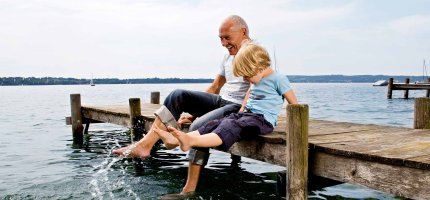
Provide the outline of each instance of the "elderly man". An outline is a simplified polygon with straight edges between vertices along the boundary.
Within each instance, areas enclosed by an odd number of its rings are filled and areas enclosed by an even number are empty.
[[[163,104],[180,125],[186,122],[193,122],[188,130],[192,131],[197,129],[206,122],[215,119],[222,118],[227,115],[234,112],[238,112],[240,108],[246,93],[250,86],[249,82],[244,81],[242,77],[237,77],[233,76],[232,61],[243,42],[250,39],[248,26],[242,18],[236,15],[233,15],[226,18],[222,23],[219,29],[219,37],[222,45],[228,50],[229,54],[224,57],[219,73],[206,91],[204,92],[181,90],[176,90],[170,93],[166,98]],[[190,161],[189,165],[187,181],[180,195],[185,195],[196,190],[197,185],[202,168],[205,166],[209,157],[209,149],[206,148],[202,149],[191,149],[188,155]],[[154,145],[160,138],[153,130],[154,125],[155,126],[165,129],[159,118],[156,118],[152,127],[142,139],[133,145],[112,151],[116,154],[142,158],[143,159],[149,156],[151,150]],[[173,136],[169,140],[163,141],[167,149],[175,148],[178,144],[178,141]],[[180,117],[183,112],[189,113],[190,115]]]

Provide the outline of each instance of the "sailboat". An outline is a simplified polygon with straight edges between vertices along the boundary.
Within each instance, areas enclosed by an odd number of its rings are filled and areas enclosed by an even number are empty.
[[[427,69],[425,61],[425,59],[423,59],[423,74],[422,81],[425,83],[429,82],[428,81]]]
[[[422,69],[423,71],[422,80],[414,82],[417,84],[428,83],[428,77],[426,63],[424,58],[423,63],[423,69]]]
[[[93,77],[91,77],[90,82],[90,86],[95,86],[95,84],[93,80]]]

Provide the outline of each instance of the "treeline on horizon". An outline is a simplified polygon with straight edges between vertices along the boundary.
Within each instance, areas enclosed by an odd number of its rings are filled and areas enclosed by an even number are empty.
[[[298,75],[289,75],[288,77],[291,83],[372,83],[381,80],[387,80],[390,78],[400,82],[404,82],[406,78],[410,78],[410,82],[421,81],[427,81],[427,77],[419,76],[399,76],[377,75],[318,75],[314,76]],[[27,85],[83,85],[90,84],[90,79],[67,78],[59,77],[0,77],[0,86]],[[164,83],[168,84],[179,83],[210,83],[214,80],[201,78],[196,79],[178,78],[144,78],[128,79],[106,78],[93,79],[94,84],[153,84]]]

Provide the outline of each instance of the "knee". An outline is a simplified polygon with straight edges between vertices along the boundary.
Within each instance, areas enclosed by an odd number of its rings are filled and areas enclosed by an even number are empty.
[[[184,95],[187,91],[182,89],[175,89],[175,90],[171,92],[168,96],[168,97],[173,98],[180,97]]]
[[[173,102],[177,102],[179,100],[183,99],[183,96],[186,95],[187,91],[182,89],[177,89],[169,93],[169,95],[165,98],[164,103],[164,105],[169,105],[173,103]]]
[[[191,124],[189,128],[189,131],[194,131],[196,130],[205,124],[207,121],[202,120],[201,118],[198,118],[194,120]]]
[[[191,149],[188,154],[187,156],[189,161],[193,163],[194,164],[204,166],[207,164],[208,160],[210,155],[209,150],[208,148],[199,148],[199,150],[195,149]]]

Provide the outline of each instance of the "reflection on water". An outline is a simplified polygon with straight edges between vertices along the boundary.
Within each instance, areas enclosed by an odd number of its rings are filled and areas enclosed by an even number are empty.
[[[69,98],[70,93],[80,93],[84,104],[128,104],[128,98],[138,97],[147,102],[151,91],[161,91],[161,100],[174,88],[204,90],[208,84],[182,84],[180,85],[99,85],[94,87],[84,86],[44,86],[0,87],[0,111],[0,136],[0,199],[155,199],[161,195],[180,192],[185,182],[188,162],[183,152],[177,149],[167,151],[161,147],[147,160],[120,158],[110,154],[112,149],[129,144],[128,130],[118,126],[107,124],[91,124],[86,145],[82,148],[72,147],[71,127],[65,125],[64,118],[70,115]],[[413,100],[398,99],[403,93],[394,93],[393,99],[386,100],[386,87],[373,87],[368,84],[293,84],[300,102],[309,104],[311,118],[362,123],[368,123],[411,127],[413,115]],[[278,199],[276,184],[277,172],[285,168],[244,158],[239,165],[232,165],[229,154],[213,151],[210,161],[201,177],[195,199]],[[348,184],[341,185],[310,192],[310,199],[362,199],[366,198],[385,199],[395,199],[392,196],[362,187]],[[411,91],[410,96],[424,96],[418,92]]]

